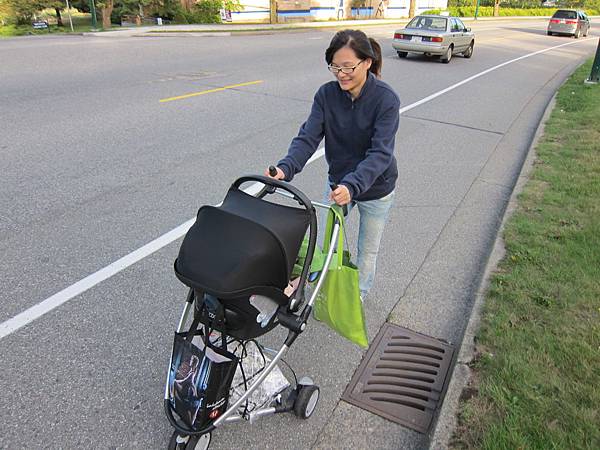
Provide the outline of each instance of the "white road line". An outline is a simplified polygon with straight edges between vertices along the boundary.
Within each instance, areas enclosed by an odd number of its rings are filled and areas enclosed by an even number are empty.
[[[164,247],[184,235],[194,222],[196,218],[192,218],[179,226],[105,267],[22,312],[0,324],[0,339],[9,335],[82,293]],[[505,62],[467,78],[451,86],[400,109],[400,114],[413,109],[488,73],[518,61],[562,47],[583,42],[592,38],[573,41],[541,50]],[[324,148],[319,148],[306,164],[312,163],[324,155]],[[250,194],[256,194],[260,189],[260,184],[256,183],[244,190]]]
[[[400,114],[419,106],[432,100],[469,82],[498,69],[508,65],[530,57],[566,46],[575,44],[579,42],[585,41],[589,39],[571,41],[566,43],[540,50],[499,64],[465,79],[455,84],[422,99],[418,101],[400,109]]]

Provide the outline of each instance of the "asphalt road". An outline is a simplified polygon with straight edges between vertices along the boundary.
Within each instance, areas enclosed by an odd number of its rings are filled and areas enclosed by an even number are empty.
[[[333,30],[306,30],[293,32],[202,37],[129,37],[73,36],[0,40],[0,150],[3,171],[0,180],[0,328],[20,313],[116,261],[192,218],[200,205],[218,203],[236,176],[259,172],[281,157],[308,113],[314,91],[330,78],[323,56]],[[473,24],[477,39],[473,59],[454,58],[448,66],[420,56],[399,60],[390,45],[393,26],[365,28],[384,48],[383,78],[398,91],[404,108],[396,145],[400,176],[395,204],[384,240],[374,293],[366,302],[370,336],[374,336],[393,309],[397,321],[418,331],[454,342],[459,341],[473,301],[460,286],[478,281],[465,268],[481,262],[512,186],[501,180],[514,178],[544,108],[556,86],[580,63],[594,53],[598,39],[574,39],[545,36],[545,21],[531,21]],[[162,410],[162,393],[173,331],[185,299],[186,288],[174,276],[171,265],[178,251],[178,239],[1,339],[0,448],[105,448],[144,449],[165,448],[171,431]],[[318,323],[312,322],[286,358],[300,375],[309,374],[321,387],[322,397],[314,416],[307,422],[285,414],[216,430],[211,448],[293,449],[318,448],[425,448],[428,438],[337,402],[363,354]],[[313,198],[320,199],[326,165],[321,157],[296,178],[295,184]],[[419,101],[492,68],[495,68],[417,106]],[[474,242],[468,230],[486,230],[482,239]],[[445,309],[435,299],[450,298],[452,305]],[[281,334],[276,333],[268,340],[275,346]],[[464,208],[474,192],[479,197]],[[206,91],[202,96],[176,97]]]

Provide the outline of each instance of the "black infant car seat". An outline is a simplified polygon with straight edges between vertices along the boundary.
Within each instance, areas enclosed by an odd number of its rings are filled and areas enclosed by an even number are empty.
[[[239,189],[235,182],[228,192],[221,206],[203,206],[199,209],[196,221],[184,238],[174,265],[176,276],[185,284],[194,290],[196,298],[215,297],[224,308],[225,329],[219,330],[239,339],[253,339],[267,332],[276,325],[275,314],[266,323],[256,319],[261,312],[250,302],[251,297],[260,296],[267,297],[280,306],[286,305],[289,299],[283,292],[287,286],[302,242],[311,220],[311,212],[307,209],[273,203],[247,194]]]

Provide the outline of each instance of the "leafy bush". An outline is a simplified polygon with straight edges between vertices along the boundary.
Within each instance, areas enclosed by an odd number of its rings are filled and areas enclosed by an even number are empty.
[[[0,26],[12,25],[16,24],[16,19],[14,11],[11,5],[5,0],[0,0]]]
[[[188,11],[183,8],[179,7],[174,17],[176,22],[192,24],[201,23],[221,23],[220,14],[220,10],[222,7],[222,0],[202,0],[194,5],[192,9]]]
[[[230,11],[241,11],[243,8],[239,0],[199,0],[194,6],[190,12],[179,6],[173,18],[175,22],[192,24],[199,23],[221,23],[220,13],[220,9],[223,8]]]
[[[220,10],[222,7],[222,0],[202,0],[194,5],[193,10],[197,16],[200,20],[199,23],[217,23],[221,22],[220,15]]]
[[[502,7],[499,8],[499,15],[504,17],[509,16],[551,16],[556,10],[556,8],[532,8],[526,9]],[[476,8],[473,6],[460,6],[456,7],[449,7],[447,10],[451,16],[464,17],[474,17]],[[478,13],[478,17],[492,17],[494,12],[494,8],[489,6],[480,6]],[[595,15],[600,14],[598,10],[586,8],[586,12],[590,15]],[[422,14],[439,14],[444,10],[436,9],[434,10],[430,10]]]
[[[596,11],[600,10],[600,0],[558,0],[556,8],[572,8],[577,9],[592,10]],[[501,0],[500,8],[533,9],[541,8],[542,0]],[[474,7],[477,0],[448,0],[448,8],[459,7]],[[480,6],[494,6],[494,0],[480,0]]]

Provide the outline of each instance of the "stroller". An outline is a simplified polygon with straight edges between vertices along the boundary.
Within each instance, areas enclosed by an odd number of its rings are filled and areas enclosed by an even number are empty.
[[[311,273],[310,269],[317,238],[317,221],[315,207],[329,209],[328,205],[312,202],[299,190],[288,183],[262,176],[244,176],[233,182],[221,206],[203,206],[199,209],[195,223],[186,234],[174,265],[176,275],[189,289],[186,302],[177,328],[166,381],[164,407],[169,422],[175,429],[169,443],[169,450],[207,449],[210,442],[212,431],[225,424],[245,420],[251,422],[259,417],[277,413],[292,412],[303,420],[311,416],[319,399],[319,388],[307,377],[286,384],[284,389],[270,393],[266,401],[250,410],[249,401],[276,372],[283,375],[277,364],[305,328],[315,300],[323,282],[333,255],[340,225],[334,221],[330,247],[321,269]],[[287,337],[279,350],[269,350],[254,340],[279,326],[288,329]],[[245,360],[250,355],[246,350],[249,342],[253,342],[264,364],[252,374],[244,374]],[[298,203],[299,207],[263,199],[275,193]],[[290,294],[290,282],[294,265],[300,261],[301,271],[296,286]],[[234,399],[232,383],[242,371],[242,392]],[[263,185],[253,196],[240,189],[243,183],[255,183],[250,189]],[[307,303],[305,297],[309,281],[313,289]],[[302,246],[307,251],[298,258]]]

